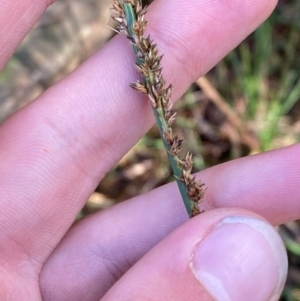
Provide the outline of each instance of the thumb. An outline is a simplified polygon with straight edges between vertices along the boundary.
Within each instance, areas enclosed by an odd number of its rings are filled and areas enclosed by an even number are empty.
[[[188,300],[249,301],[274,301],[279,299],[285,280],[287,272],[287,258],[284,246],[279,236],[272,226],[255,214],[247,211],[236,209],[218,209],[203,214],[187,222],[172,233],[155,247],[125,274],[107,294],[103,300],[165,300]]]

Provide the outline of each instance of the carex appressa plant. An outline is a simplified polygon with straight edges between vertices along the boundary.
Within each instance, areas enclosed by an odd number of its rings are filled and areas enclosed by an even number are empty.
[[[158,54],[158,49],[149,36],[144,38],[144,34],[147,23],[145,18],[146,8],[142,7],[141,0],[113,0],[113,19],[118,22],[118,32],[126,35],[131,42],[135,53],[136,61],[136,67],[143,80],[130,84],[132,88],[139,92],[147,95],[151,104],[158,128],[168,155],[169,160],[181,194],[187,211],[190,217],[194,216],[200,213],[199,204],[202,200],[205,192],[203,183],[196,180],[191,174],[193,163],[191,154],[187,153],[184,159],[179,156],[181,149],[182,140],[173,132],[171,127],[177,114],[172,112],[170,99],[172,92],[172,85],[165,87],[165,80],[163,79],[161,62],[162,56]]]

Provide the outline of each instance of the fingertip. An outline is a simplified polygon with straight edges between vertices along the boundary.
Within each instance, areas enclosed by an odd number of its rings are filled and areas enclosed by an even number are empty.
[[[273,301],[278,300],[283,287],[287,272],[287,259],[284,246],[276,231],[265,221],[253,213],[237,209],[218,209],[203,214],[187,222],[172,233],[155,247],[125,274],[109,292],[103,300],[122,300],[118,298],[121,291],[126,297],[130,296],[130,300],[188,300],[241,301]]]
[[[248,301],[278,300],[283,288],[287,273],[287,258],[284,246],[278,234],[273,227],[263,220],[247,216],[237,215],[232,215],[224,218],[216,224],[206,237],[196,245],[192,260],[190,266],[193,273],[198,281],[215,300],[226,301],[235,301],[243,300]]]
[[[12,1],[8,0],[2,0],[0,3],[0,40],[2,44],[0,51],[0,71],[3,69],[10,57],[19,45],[23,39],[29,31],[34,25],[41,16],[48,6],[49,6],[55,2],[55,0],[39,0],[35,1],[25,0],[16,0]]]
[[[160,51],[167,54],[164,58],[163,63],[171,72],[165,76],[171,81],[176,84],[174,89],[180,89],[181,85],[187,84],[182,81],[182,73],[177,75],[178,64],[184,69],[185,77],[187,82],[192,82],[208,71],[229,52],[233,49],[262,23],[265,21],[275,8],[277,0],[262,1],[258,0],[245,1],[233,0],[205,0],[201,1],[195,0],[189,1],[179,0],[175,3],[171,1],[156,0],[149,8],[148,19],[149,17],[149,31],[156,42],[158,43]]]

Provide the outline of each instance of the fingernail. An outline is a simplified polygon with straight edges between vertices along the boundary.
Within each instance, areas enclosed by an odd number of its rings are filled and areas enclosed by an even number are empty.
[[[206,290],[215,300],[224,301],[272,301],[278,300],[286,278],[288,262],[285,249],[281,239],[273,227],[266,223],[260,220],[252,218],[239,216],[233,216],[224,219],[201,241],[196,245],[190,266],[196,278]]]

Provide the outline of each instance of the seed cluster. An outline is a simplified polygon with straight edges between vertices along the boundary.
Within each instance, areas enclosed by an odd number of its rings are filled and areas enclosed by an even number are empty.
[[[166,147],[169,154],[176,163],[177,167],[180,171],[178,176],[175,175],[178,181],[185,184],[186,188],[186,192],[191,202],[191,207],[192,216],[197,215],[200,211],[198,205],[203,198],[205,190],[203,188],[204,184],[200,182],[196,182],[195,178],[191,174],[193,163],[192,156],[189,152],[184,159],[179,157],[179,153],[181,149],[182,140],[178,136],[173,134],[171,127],[176,117],[176,113],[172,113],[170,100],[172,92],[172,84],[165,89],[165,82],[162,76],[162,68],[161,64],[162,56],[159,55],[157,47],[149,37],[144,38],[145,29],[148,22],[145,20],[146,8],[142,8],[141,0],[113,0],[113,19],[119,23],[118,31],[126,35],[132,44],[136,55],[136,68],[143,79],[143,83],[138,81],[129,85],[135,90],[148,96],[151,105],[159,122],[159,128]],[[130,15],[130,10],[127,8],[132,6],[134,15],[132,25],[128,24],[128,15]]]

